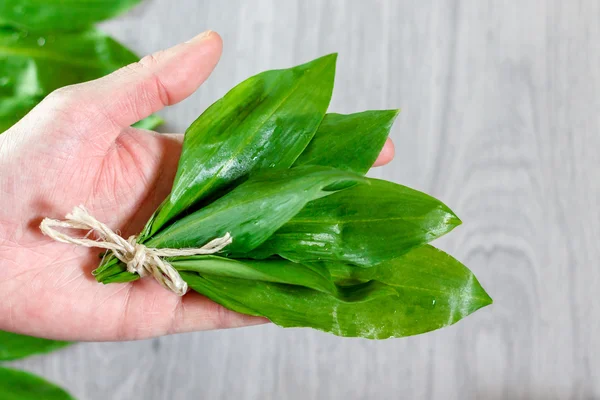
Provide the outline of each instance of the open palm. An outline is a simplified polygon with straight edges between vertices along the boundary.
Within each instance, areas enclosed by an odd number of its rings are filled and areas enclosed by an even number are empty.
[[[196,90],[208,76],[218,61],[221,51],[221,39],[217,34],[208,32],[163,52],[157,53],[99,80],[61,89],[48,97],[20,122],[0,137],[0,329],[56,339],[101,341],[138,339],[186,331],[233,327],[261,323],[264,319],[234,313],[194,292],[182,297],[175,296],[149,278],[127,284],[99,285],[90,273],[98,264],[98,250],[75,247],[55,242],[43,236],[37,227],[43,217],[60,218],[81,203],[99,220],[120,231],[124,237],[138,233],[153,212],[169,192],[175,175],[181,147],[181,135],[163,135],[128,127],[133,123],[164,107],[183,100]],[[382,164],[392,159],[393,151],[390,141],[377,162]]]

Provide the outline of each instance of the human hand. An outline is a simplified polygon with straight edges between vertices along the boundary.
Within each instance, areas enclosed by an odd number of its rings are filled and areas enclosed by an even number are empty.
[[[76,205],[83,204],[97,219],[121,231],[123,237],[138,233],[153,212],[170,191],[177,167],[183,135],[164,135],[129,127],[135,122],[169,105],[175,104],[192,94],[210,74],[220,57],[222,45],[220,37],[215,33],[208,32],[165,51],[159,52],[101,79],[60,89],[49,96],[17,124],[0,136],[0,329],[47,338],[84,341],[132,340],[190,331],[237,327],[261,323],[266,320],[232,312],[193,291],[181,298],[161,287],[152,278],[126,284],[102,285],[97,283],[90,272],[98,265],[98,250],[77,247],[56,242],[42,235],[38,227],[42,217],[66,215]],[[393,158],[393,146],[389,139],[375,165],[383,165]]]

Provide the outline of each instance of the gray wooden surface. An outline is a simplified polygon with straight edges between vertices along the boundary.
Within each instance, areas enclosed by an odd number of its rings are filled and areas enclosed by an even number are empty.
[[[170,131],[181,131],[208,105],[245,77],[265,69],[290,66],[336,50],[340,55],[332,111],[345,112],[397,107],[403,110],[393,131],[398,156],[390,166],[374,171],[372,175],[400,182],[440,197],[460,215],[465,225],[436,243],[473,269],[496,303],[452,327],[417,337],[379,342],[340,338],[309,330],[285,330],[269,326],[217,332],[195,333],[140,342],[115,344],[82,344],[46,357],[37,357],[13,364],[42,374],[66,387],[82,399],[600,399],[600,267],[600,21],[600,2],[593,0],[350,1],[262,0],[255,1],[147,0],[129,15],[105,25],[107,30],[142,54],[182,41],[207,28],[220,32],[226,45],[221,64],[202,89],[185,102],[163,112]]]

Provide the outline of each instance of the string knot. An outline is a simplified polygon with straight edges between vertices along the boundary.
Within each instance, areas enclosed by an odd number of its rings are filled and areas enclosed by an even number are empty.
[[[146,263],[147,248],[145,245],[136,242],[137,238],[136,236],[131,236],[128,240],[128,242],[134,250],[130,253],[126,253],[125,261],[126,263],[128,272],[134,273],[138,273],[142,277],[147,276],[146,269],[143,267]]]
[[[56,241],[90,248],[94,247],[109,250],[121,261],[126,264],[128,272],[137,274],[141,277],[152,276],[164,287],[180,296],[184,295],[188,289],[187,284],[171,264],[163,259],[170,257],[214,254],[220,251],[233,241],[229,233],[219,238],[213,240],[199,248],[175,249],[166,249],[150,248],[141,243],[137,243],[137,236],[131,236],[126,240],[112,230],[107,226],[94,218],[83,206],[77,206],[63,221],[46,218],[40,223],[40,228],[43,233]],[[87,230],[86,236],[80,238],[71,236],[54,229],[56,227]],[[92,232],[97,236],[97,240],[88,239]]]

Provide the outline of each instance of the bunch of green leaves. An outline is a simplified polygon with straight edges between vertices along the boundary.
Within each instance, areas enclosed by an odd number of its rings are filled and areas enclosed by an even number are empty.
[[[138,3],[141,0],[113,0],[105,1],[71,0],[67,2],[54,0],[3,0],[0,4],[0,133],[5,131],[17,122],[51,92],[61,87],[99,78],[140,59],[133,52],[93,26],[96,22],[115,15]],[[152,116],[135,126],[152,129],[163,121],[156,116]]]
[[[198,247],[229,232],[234,240],[220,255],[177,257],[168,259],[192,289],[234,311],[267,318],[283,327],[311,327],[338,335],[376,339],[414,335],[452,324],[480,308],[490,304],[491,300],[472,273],[458,261],[427,243],[447,233],[462,222],[443,202],[426,194],[395,183],[365,177],[385,142],[398,110],[369,111],[347,115],[326,113],[333,90],[336,58],[333,54],[290,69],[266,71],[244,81],[211,106],[187,129],[177,174],[170,194],[152,216],[137,241],[153,248],[177,248]],[[106,256],[95,273],[97,280],[104,283],[127,282],[139,278],[114,257]]]

